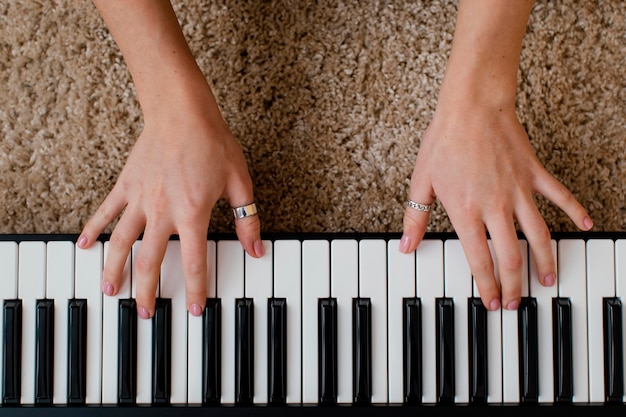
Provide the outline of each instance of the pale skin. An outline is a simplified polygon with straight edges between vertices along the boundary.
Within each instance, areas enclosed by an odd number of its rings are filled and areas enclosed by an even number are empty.
[[[489,310],[518,308],[521,294],[522,259],[515,228],[516,221],[527,238],[536,263],[541,284],[555,285],[556,267],[550,244],[550,233],[533,199],[539,193],[563,209],[579,228],[587,231],[594,225],[586,211],[567,188],[546,171],[536,157],[526,133],[515,113],[516,78],[523,36],[533,3],[528,0],[460,0],[453,45],[434,117],[424,133],[411,180],[409,199],[428,205],[438,199],[443,204],[459,236],[483,302]],[[123,267],[133,244],[143,231],[144,235],[136,261],[138,315],[143,318],[152,317],[160,266],[170,235],[180,235],[188,308],[191,314],[200,315],[205,305],[207,280],[206,259],[206,235],[212,210],[218,199],[224,198],[234,207],[254,202],[253,190],[243,153],[222,117],[209,85],[195,62],[168,0],[93,0],[121,50],[133,78],[144,117],[144,127],[115,186],[85,226],[78,240],[79,247],[89,248],[105,228],[121,215],[112,235],[103,273],[102,291],[109,296],[117,293],[123,281]],[[424,236],[430,215],[407,207],[399,250],[406,253],[416,250]],[[256,258],[264,255],[258,215],[236,221],[236,233],[245,251]],[[497,280],[485,231],[493,240],[499,271]]]
[[[537,159],[528,137],[515,112],[517,73],[523,38],[533,2],[529,0],[460,0],[452,48],[433,119],[423,135],[411,180],[409,199],[428,205],[438,199],[446,210],[460,240],[483,303],[488,310],[496,310],[501,307],[512,310],[519,306],[522,289],[522,257],[516,232],[515,221],[526,238],[535,261],[539,282],[546,286],[554,286],[557,275],[555,258],[552,252],[550,232],[535,203],[535,194],[541,194],[562,209],[581,230],[591,230],[593,223],[587,212],[568,189],[550,174]],[[404,228],[399,250],[406,253],[417,249],[426,231],[429,213],[406,208],[404,218]],[[492,240],[498,268],[495,272],[486,232]]]
[[[207,291],[206,238],[212,209],[219,198],[225,198],[233,208],[254,202],[252,183],[242,151],[222,117],[211,89],[192,56],[170,3],[166,0],[94,0],[95,4],[121,50],[133,79],[144,117],[144,127],[113,189],[84,227],[78,241],[80,248],[89,248],[101,232],[121,214],[119,220],[110,237],[109,249],[103,272],[102,289],[106,295],[115,295],[121,287],[123,267],[133,244],[144,231],[142,243],[135,259],[137,283],[135,291],[139,317],[148,318],[154,314],[155,297],[160,269],[168,240],[172,234],[178,234],[180,238],[188,311],[194,315],[200,315],[204,309]],[[236,233],[245,251],[253,257],[264,256],[264,250],[260,237],[260,221],[258,215],[235,221]]]

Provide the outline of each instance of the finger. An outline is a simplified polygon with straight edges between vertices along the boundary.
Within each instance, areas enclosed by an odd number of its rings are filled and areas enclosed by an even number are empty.
[[[94,214],[85,225],[77,241],[79,247],[83,249],[89,248],[97,239],[98,235],[119,215],[127,204],[126,200],[121,193],[118,193],[115,187],[113,189],[100,205]]]
[[[497,264],[500,285],[501,301],[501,305],[508,310],[516,310],[521,300],[522,290],[522,280],[523,260],[513,218],[503,218],[501,217],[496,220],[492,220],[487,226],[492,241]]]
[[[258,212],[253,215],[249,215],[244,218],[235,219],[235,225],[236,233],[241,244],[245,251],[250,255],[256,258],[264,256],[265,252],[260,235],[261,224]],[[237,175],[234,180],[231,180],[229,184],[228,197],[229,204],[234,208],[248,206],[254,203],[254,198],[251,181],[248,176],[242,178]]]
[[[165,253],[170,234],[160,230],[155,230],[148,224],[145,231],[135,261],[136,294],[137,310],[139,316],[144,319],[152,317],[154,313],[155,300],[161,266]]]
[[[484,227],[481,221],[476,220],[469,222],[461,222],[460,226],[456,227],[457,235],[460,240],[483,304],[488,310],[492,311],[500,308],[500,288],[494,274],[494,267],[492,257]]]
[[[556,262],[552,247],[551,236],[548,228],[543,218],[535,206],[533,202],[527,202],[517,215],[517,220],[529,244],[530,250],[533,256],[539,282],[543,285],[548,286],[552,286],[556,280]]]
[[[190,313],[195,316],[200,316],[206,304],[207,292],[207,242],[205,233],[198,233],[194,230],[207,230],[200,228],[192,230],[180,232],[181,251],[181,255],[183,266],[183,271],[185,276],[187,308]]]
[[[102,283],[102,289],[105,294],[110,296],[117,294],[122,285],[124,276],[123,271],[133,244],[135,243],[145,224],[142,216],[127,211],[121,218],[113,231],[109,240],[109,246],[103,270]]]
[[[536,182],[535,189],[563,210],[581,230],[590,230],[593,226],[593,222],[586,210],[576,199],[569,189],[562,184],[547,171],[542,170]]]
[[[430,208],[426,211],[423,206],[429,206],[435,201],[435,195],[429,182],[424,178],[419,176],[416,168],[413,173],[408,200],[419,204],[415,207],[407,206],[404,213],[403,224],[403,234],[400,241],[399,250],[403,253],[409,253],[415,251],[422,240],[426,231],[428,224],[430,212]]]

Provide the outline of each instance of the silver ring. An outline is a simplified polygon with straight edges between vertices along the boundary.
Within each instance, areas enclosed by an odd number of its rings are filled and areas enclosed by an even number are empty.
[[[257,215],[258,211],[255,203],[254,202],[243,206],[232,208],[235,219],[241,219],[255,215]]]
[[[410,199],[406,201],[406,205],[411,208],[419,211],[428,212],[431,210],[431,205],[427,205],[415,202]]]

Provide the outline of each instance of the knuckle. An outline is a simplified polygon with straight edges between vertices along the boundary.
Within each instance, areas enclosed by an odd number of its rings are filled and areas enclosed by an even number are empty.
[[[523,260],[520,253],[515,254],[510,254],[506,256],[499,260],[498,259],[499,268],[504,271],[508,272],[521,270],[523,265]]]
[[[109,240],[110,245],[115,248],[128,248],[134,243],[134,239],[131,238],[123,232],[116,228],[112,234]]]
[[[491,259],[484,258],[486,259],[481,259],[475,260],[471,268],[474,275],[477,276],[482,276],[484,277],[493,274],[493,264]]]
[[[203,275],[206,268],[206,264],[205,259],[202,259],[195,257],[193,259],[189,260],[185,263],[185,268],[186,274],[189,278],[194,279],[200,279]]]
[[[155,270],[159,268],[159,263],[147,256],[143,255],[139,255],[135,262],[135,267],[138,274],[152,274]]]

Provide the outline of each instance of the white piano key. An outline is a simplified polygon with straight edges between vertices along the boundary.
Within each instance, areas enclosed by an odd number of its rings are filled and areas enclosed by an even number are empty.
[[[137,357],[136,400],[137,404],[150,404],[152,401],[152,319],[143,319],[138,316],[137,321]],[[131,265],[131,294],[132,298],[136,298],[136,265],[135,260],[141,245],[141,241],[137,241],[133,245],[131,253],[132,264]]]
[[[371,355],[372,375],[372,404],[388,403],[387,364],[387,306],[386,293],[387,289],[386,276],[387,265],[386,258],[386,242],[381,239],[364,239],[359,242],[359,297],[371,299],[371,336],[372,350]]]
[[[74,244],[69,241],[52,241],[47,244],[47,288],[46,297],[54,300],[54,371],[53,382],[54,386],[53,403],[58,404],[65,404],[67,400],[68,332],[68,302],[74,295]]]
[[[0,285],[0,358],[4,357],[4,318],[4,301],[17,299],[18,293],[18,243],[7,241],[5,242],[0,242],[0,277],[2,277],[2,285]],[[0,377],[0,393],[4,393],[4,378]],[[2,370],[0,368],[0,375],[2,375]]]
[[[268,338],[268,299],[272,297],[273,281],[272,258],[272,242],[264,239],[265,257],[255,258],[245,253],[245,297],[253,299],[254,317],[253,331],[254,337],[254,387],[253,404],[266,404],[268,400]]]
[[[235,404],[235,299],[244,297],[244,252],[238,240],[226,240],[217,242],[217,294],[221,301],[222,327],[222,338],[221,342],[222,364],[221,374],[222,378],[221,391],[221,404]]]
[[[161,272],[159,284],[160,288],[160,298],[171,299],[171,380],[170,403],[175,404],[183,404],[187,402],[187,312],[185,277],[183,267],[180,240],[169,240],[161,267]]]
[[[102,343],[102,302],[101,279],[103,264],[103,242],[97,241],[90,249],[80,249],[77,245],[75,251],[75,297],[81,299],[87,299],[87,333],[86,404],[101,404]]]
[[[622,335],[623,339],[622,344],[623,348],[622,357],[626,360],[626,240],[622,239],[617,239],[615,242],[615,256],[616,278],[616,296],[620,298],[622,303]],[[626,381],[626,365],[624,369],[623,381]],[[622,401],[626,402],[626,392]]]
[[[487,337],[489,361],[488,364],[488,389],[487,402],[493,404],[501,403],[503,399],[502,360],[502,312],[499,308],[499,310],[487,312],[487,324],[488,332]],[[497,261],[492,241],[488,239],[488,243],[494,265],[494,272],[496,280],[499,285],[499,274],[497,268]],[[473,293],[475,297],[481,297],[474,279],[473,281]]]
[[[454,303],[455,357],[455,403],[469,403],[469,382],[468,341],[468,314],[467,299],[472,295],[472,275],[460,242],[457,238],[444,241],[444,292],[446,297],[452,298]]]
[[[202,404],[203,386],[203,320],[202,316],[195,317],[188,312],[188,367],[187,371],[188,379],[188,389],[187,402],[190,404]],[[208,240],[207,245],[207,298],[216,298],[216,241]]]
[[[319,401],[318,393],[319,373],[318,366],[318,299],[330,296],[330,267],[329,242],[325,240],[305,240],[302,244],[302,292],[303,296],[302,307],[302,379],[303,404],[315,404]]]
[[[557,244],[557,255],[558,263],[557,267],[558,277],[557,281],[559,296],[570,298],[572,307],[573,371],[574,392],[573,403],[585,403],[589,402],[588,355],[587,329],[586,258],[585,240],[579,239],[560,239]]]
[[[108,296],[103,294],[102,306],[103,312],[103,319],[102,324],[103,328],[102,375],[102,404],[117,404],[118,398],[118,346],[119,324],[119,300],[130,298],[131,294],[131,256],[129,254],[123,270],[123,280],[117,294],[113,296]],[[103,262],[106,262],[110,242],[106,241],[103,246]]]
[[[353,390],[352,341],[352,306],[353,298],[358,297],[358,245],[356,240],[348,239],[337,239],[331,241],[331,297],[337,298],[337,360],[339,365],[338,370],[338,393],[337,400],[338,404],[352,404]]]
[[[589,383],[589,402],[604,402],[604,386],[603,315],[603,297],[615,297],[614,243],[611,239],[594,239],[586,242],[587,278],[588,325]]]
[[[301,243],[297,240],[276,240],[274,244],[274,297],[279,298],[286,298],[287,304],[287,404],[299,404],[302,400],[302,347],[301,343],[302,327],[302,306],[301,291],[302,287],[301,272]],[[311,296],[307,293],[306,298]]]
[[[520,400],[519,349],[518,310],[509,310],[501,308],[502,326],[502,363],[503,367],[502,378],[503,382],[502,395],[504,403],[518,403]],[[526,241],[520,239],[520,248],[523,259],[522,266],[522,286],[521,297],[529,297],[529,267],[528,246]],[[499,281],[497,258],[494,265],[497,276]]]
[[[45,298],[46,249],[45,243],[37,241],[28,241],[19,243],[19,270],[18,298],[22,300],[22,335],[21,404],[35,404],[35,358],[36,300]]]
[[[415,297],[415,252],[405,254],[399,251],[399,239],[392,239],[388,241],[387,250],[388,261],[387,265],[388,273],[387,282],[388,316],[388,401],[393,404],[402,404],[404,398],[403,377],[404,373],[403,352],[403,297]],[[421,313],[424,314],[424,308]]]
[[[444,296],[444,254],[443,241],[436,239],[427,239],[422,241],[415,252],[416,264],[416,296],[421,299],[422,328],[422,386],[424,403],[436,403],[437,399],[436,385],[436,339],[436,298]]]
[[[539,347],[538,345],[539,365],[539,390],[538,401],[541,403],[551,403],[554,399],[554,374],[553,351],[552,312],[552,299],[558,297],[558,287],[556,284],[551,287],[545,287],[539,281],[535,262],[531,252],[529,265],[530,269],[529,286],[529,295],[537,300],[537,315],[538,335]],[[557,250],[557,244],[555,240],[552,240],[552,251],[556,260]]]

